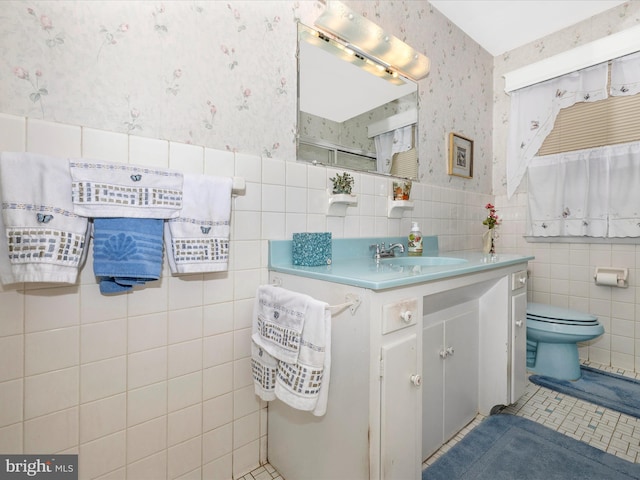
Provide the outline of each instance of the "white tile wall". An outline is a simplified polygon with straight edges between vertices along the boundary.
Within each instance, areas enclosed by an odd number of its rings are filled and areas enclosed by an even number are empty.
[[[243,176],[247,183],[246,194],[233,199],[230,271],[171,278],[166,263],[162,279],[132,293],[108,297],[100,294],[91,267],[91,252],[76,285],[24,284],[0,289],[0,452],[80,453],[80,478],[239,478],[266,460],[266,405],[253,394],[249,357],[249,340],[255,287],[267,281],[267,240],[288,238],[296,231],[331,231],[334,236],[402,235],[409,230],[412,218],[419,221],[425,234],[439,234],[442,250],[479,248],[484,206],[492,197],[417,184],[413,191],[414,209],[399,219],[387,219],[388,178],[356,173],[354,191],[358,196],[358,206],[348,208],[346,217],[326,217],[328,184],[339,170],[141,137],[0,114],[0,151],[32,151],[51,155],[81,157],[178,169],[184,172]],[[626,360],[636,343],[627,340],[639,319],[632,296],[621,296],[613,309],[611,294],[592,298],[606,306],[610,324],[616,328],[610,339]],[[640,255],[633,249],[605,249],[597,255],[636,261]],[[556,266],[568,288],[583,281],[568,265]],[[535,264],[536,279],[547,279],[544,294],[550,296],[549,268]],[[574,253],[586,268],[594,261],[585,250]],[[565,252],[557,252],[559,261],[566,258]]]

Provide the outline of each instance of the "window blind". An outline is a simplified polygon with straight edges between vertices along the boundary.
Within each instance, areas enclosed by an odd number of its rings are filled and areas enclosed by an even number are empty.
[[[640,94],[629,96],[611,97],[595,102],[578,103],[559,112],[551,132],[544,141],[537,154],[539,156],[636,141],[640,140]]]

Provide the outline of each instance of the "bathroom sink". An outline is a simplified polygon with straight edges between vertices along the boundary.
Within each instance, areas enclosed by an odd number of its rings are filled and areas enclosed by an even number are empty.
[[[380,259],[380,263],[381,263],[393,266],[441,266],[462,264],[467,262],[466,259],[451,257],[412,257],[406,256],[408,257],[396,257]]]

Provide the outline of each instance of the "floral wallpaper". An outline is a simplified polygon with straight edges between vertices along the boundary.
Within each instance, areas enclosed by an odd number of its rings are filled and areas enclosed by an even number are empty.
[[[319,1],[89,1],[3,1],[0,19],[0,112],[89,127],[295,161],[296,105],[296,21],[312,24],[325,6]],[[423,0],[358,1],[345,3],[428,55],[432,63],[430,75],[420,82],[420,127],[419,142],[422,182],[490,194],[492,150],[491,135],[492,99],[491,56]],[[447,140],[450,130],[475,139],[474,179],[466,180],[446,175]]]

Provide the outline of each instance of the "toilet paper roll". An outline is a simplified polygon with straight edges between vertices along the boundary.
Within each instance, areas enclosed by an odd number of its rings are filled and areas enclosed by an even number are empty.
[[[595,281],[596,285],[611,286],[618,286],[618,279],[617,274],[613,273],[597,273]]]

